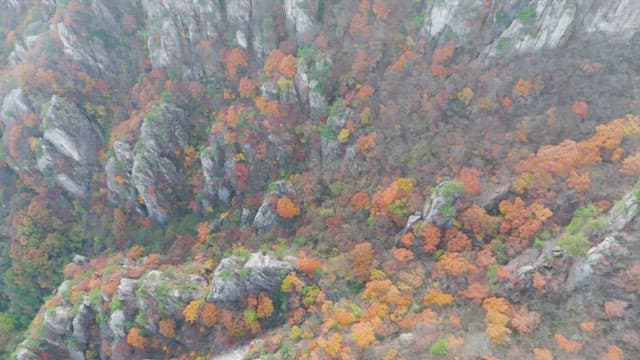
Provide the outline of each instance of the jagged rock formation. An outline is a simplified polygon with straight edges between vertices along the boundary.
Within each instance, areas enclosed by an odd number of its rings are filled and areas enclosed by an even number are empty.
[[[134,157],[131,172],[131,178],[133,183],[143,200],[149,215],[156,220],[162,222],[167,220],[169,210],[181,196],[182,191],[180,189],[183,181],[176,165],[175,154],[180,152],[188,143],[188,135],[184,125],[184,114],[182,110],[167,104],[164,104],[153,109],[148,113],[142,126],[139,141],[134,149]]]
[[[533,288],[533,273],[544,274],[553,273],[558,276],[560,282],[553,285],[554,291],[570,293],[585,288],[589,291],[594,291],[594,284],[604,283],[614,269],[611,265],[629,258],[633,249],[638,246],[633,234],[635,230],[624,230],[637,218],[637,197],[635,191],[624,196],[621,202],[607,213],[607,228],[604,235],[589,239],[590,243],[595,245],[588,249],[583,257],[573,257],[558,245],[558,239],[554,239],[545,245],[542,251],[532,248],[524,252],[509,262],[506,266],[513,275],[513,279],[504,285],[503,294],[517,300]]]
[[[101,357],[111,357],[105,351],[123,356],[122,344],[131,326],[130,321],[135,317],[135,326],[143,328],[149,338],[153,333],[158,335],[164,331],[158,328],[158,321],[169,318],[180,319],[185,306],[194,300],[212,303],[221,308],[226,306],[232,309],[249,295],[256,296],[261,293],[278,294],[284,277],[297,270],[289,262],[278,260],[270,254],[252,253],[246,257],[232,256],[221,261],[209,282],[205,274],[179,272],[174,269],[152,269],[134,278],[126,277],[127,268],[144,269],[143,262],[124,261],[123,274],[113,278],[120,279],[116,292],[112,295],[102,292],[97,295],[85,295],[79,304],[75,304],[69,297],[77,288],[77,281],[67,282],[67,286],[61,286],[55,298],[56,304],[43,315],[40,333],[36,341],[23,342],[17,352],[19,359],[36,359],[35,353],[57,354],[60,358],[87,359],[88,352],[96,351],[97,344],[103,343],[99,350]],[[186,347],[193,345],[193,339],[189,339],[189,324],[185,323],[184,331],[174,340]],[[208,337],[212,347],[221,347],[223,335],[212,332]],[[106,310],[95,302],[109,297],[119,305]],[[111,346],[105,348],[105,342]]]
[[[37,162],[38,169],[45,174],[50,174],[54,177],[57,184],[70,193],[78,197],[86,197],[88,188],[92,181],[93,167],[97,164],[98,156],[98,151],[102,142],[94,126],[80,111],[77,107],[54,95],[46,106],[47,110],[43,117],[42,153]]]
[[[17,359],[36,359],[42,351],[70,359],[113,358],[160,357],[140,338],[127,339],[133,326],[152,338],[174,341],[181,350],[226,350],[221,331],[187,326],[182,311],[191,302],[245,306],[251,296],[279,293],[281,282],[294,268],[290,263],[262,253],[221,258],[223,253],[240,244],[253,250],[293,248],[313,266],[305,276],[325,276],[322,266],[304,256],[333,257],[342,268],[321,281],[351,295],[357,304],[372,270],[401,273],[394,295],[413,296],[410,305],[386,318],[399,321],[374,334],[407,351],[421,335],[397,330],[416,319],[399,322],[429,286],[458,295],[471,281],[493,281],[492,292],[518,304],[538,290],[548,296],[582,296],[602,302],[598,290],[637,306],[637,297],[616,290],[622,281],[622,263],[635,261],[638,196],[629,193],[607,213],[607,228],[580,234],[589,244],[577,254],[562,244],[562,231],[579,205],[613,201],[634,182],[638,127],[632,122],[615,129],[593,149],[576,145],[606,121],[640,111],[640,71],[636,44],[640,38],[640,2],[632,0],[372,1],[266,0],[137,0],[7,1],[0,3],[0,33],[6,44],[0,51],[1,80],[0,213],[0,271],[8,273],[0,283],[0,310],[23,312],[6,305],[58,288],[56,298],[33,324],[43,332],[17,350]],[[123,250],[139,244],[162,254],[164,266],[137,258],[129,263],[92,268],[100,290],[92,293],[70,279],[57,287],[63,269],[39,278],[37,267],[70,260],[78,250],[97,260],[103,251]],[[555,213],[544,246],[532,247],[533,237],[509,254],[511,225],[498,203],[517,199]],[[431,274],[442,252],[481,251],[500,268],[501,280],[487,279],[497,270],[484,263],[468,279],[425,285],[416,274]],[[516,170],[517,164],[568,138],[576,146],[553,158],[552,171]],[[480,235],[456,217],[475,203],[496,226]],[[362,274],[340,277],[353,266],[351,243],[374,243]],[[482,193],[468,196],[458,178],[463,168],[481,169]],[[412,178],[412,192],[399,200],[381,190],[397,177]],[[485,356],[471,348],[491,349],[487,335],[474,331],[460,351],[470,357]],[[260,333],[239,312],[225,324],[249,338]],[[573,148],[581,150],[578,162],[590,160],[600,168],[558,169]],[[430,251],[423,250],[423,227],[436,226],[443,234]],[[185,332],[172,336],[160,333],[160,322],[171,318]],[[393,219],[375,211],[374,193],[386,212],[400,215]],[[458,234],[464,246],[449,248],[443,243]],[[383,358],[387,354],[361,349],[364,358]],[[106,291],[98,277],[103,275],[116,285]],[[638,351],[640,342],[628,337],[624,346]],[[186,270],[175,264],[195,258],[193,268]],[[315,299],[311,294],[304,304],[317,313]],[[103,269],[111,266],[119,269],[117,278]],[[276,311],[273,323],[285,322]],[[220,263],[203,265],[207,257]]]
[[[178,69],[184,65],[189,71],[181,75],[185,79],[213,79],[225,70],[221,65],[224,55],[209,48],[226,37],[260,61],[284,39],[292,39],[300,48],[311,43],[322,27],[322,19],[341,11],[341,5],[327,7],[320,2],[272,1],[255,3],[244,1],[192,3],[173,0],[169,1],[144,1],[130,8],[143,10],[148,31],[146,43],[151,66],[156,69]],[[585,1],[534,1],[528,2],[510,1],[488,6],[480,1],[430,2],[421,10],[424,16],[420,34],[435,44],[442,45],[445,39],[470,37],[479,43],[476,50],[484,67],[491,66],[498,57],[503,59],[537,51],[557,49],[568,45],[569,39],[588,41],[602,37],[620,42],[632,38],[639,28],[633,20],[640,9],[633,1],[616,1],[605,4]],[[293,161],[292,152],[282,151],[296,141],[290,134],[283,133],[269,137],[268,153],[279,163],[271,168],[255,150],[254,144],[240,143],[240,149],[230,145],[220,145],[220,135],[212,136],[206,150],[200,153],[203,176],[203,206],[207,208],[219,202],[228,204],[231,194],[245,192],[237,182],[235,170],[239,162],[248,170],[251,187],[267,186],[269,179],[263,175]],[[146,208],[155,220],[168,220],[174,203],[180,203],[180,195],[163,193],[160,188],[152,188],[158,195],[150,195],[148,189],[154,182],[168,182],[168,188],[180,187],[182,182],[166,160],[162,164],[136,157],[136,167],[127,163],[134,144],[114,140],[109,149],[114,155],[107,160],[104,167],[107,174],[110,199],[118,203],[122,202],[135,207],[138,197],[144,198]],[[85,66],[88,73],[117,79],[126,73],[121,71],[124,58],[104,49],[107,40],[126,41],[117,19],[122,13],[110,5],[99,1],[91,1],[87,6],[87,12],[77,16],[77,22],[90,19],[97,32],[106,37],[90,40],[71,23],[57,22],[49,30],[59,38],[62,52],[72,61]],[[327,84],[318,76],[335,62],[328,53],[301,61],[295,77],[290,102],[302,107],[311,119],[318,119],[327,106],[334,106],[334,115],[329,117],[326,128],[327,134],[338,134],[356,114],[340,103],[332,104],[327,93]],[[321,136],[321,151],[311,150],[308,160],[323,170],[318,172],[328,179],[342,171],[350,171],[353,176],[360,176],[368,167],[359,163],[357,150],[353,145],[345,146],[332,136]],[[38,112],[42,101],[32,102],[22,89],[17,88],[6,94],[3,102],[2,121],[7,129],[19,118],[30,112]],[[91,181],[87,168],[76,174],[54,172],[57,184],[76,196],[84,197]],[[42,51],[36,44],[39,37],[47,36],[47,31],[18,40],[10,57],[14,66],[23,63],[26,55]],[[262,83],[261,95],[267,99],[279,98],[277,84]],[[39,167],[43,169],[56,162],[45,143]],[[178,136],[168,150],[173,151],[188,144],[190,139]],[[164,174],[158,178],[139,169],[159,166]],[[51,15],[63,5],[47,2],[43,15]],[[149,127],[140,130],[139,138],[144,145]],[[139,183],[126,175],[135,168]],[[27,165],[27,158],[12,162],[14,166]],[[22,7],[16,4],[8,4],[12,11],[21,12]],[[24,136],[44,136],[35,131],[25,131]],[[44,20],[36,19],[30,27],[37,27]],[[175,111],[185,111],[178,106],[169,117],[178,116]],[[236,154],[242,154],[245,160],[237,161]],[[46,136],[55,136],[55,130],[51,129]],[[38,98],[53,94],[32,94]],[[96,154],[88,154],[93,160]]]
[[[278,181],[270,185],[273,189],[265,198],[258,210],[253,221],[253,226],[257,231],[259,233],[263,233],[271,230],[280,222],[285,221],[277,213],[276,202],[278,198],[285,196],[295,198],[295,191],[289,181]]]
[[[239,257],[232,257],[223,259],[216,269],[211,284],[212,290],[207,299],[213,302],[231,302],[238,301],[251,294],[256,294],[262,291],[269,293],[273,293],[278,291],[282,282],[282,279],[294,269],[290,263],[277,260],[270,256],[255,253],[250,255],[248,259],[244,259]]]

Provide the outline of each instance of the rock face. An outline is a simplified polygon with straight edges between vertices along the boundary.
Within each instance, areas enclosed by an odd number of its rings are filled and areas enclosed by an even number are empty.
[[[115,359],[122,355],[122,341],[126,342],[129,330],[134,326],[143,330],[148,336],[161,336],[162,331],[159,327],[159,322],[164,319],[175,319],[178,324],[184,319],[183,310],[193,301],[210,302],[231,311],[243,310],[241,303],[249,295],[257,296],[261,293],[266,293],[276,301],[284,277],[296,269],[288,262],[279,260],[271,254],[252,253],[244,257],[236,255],[223,259],[212,274],[205,275],[197,271],[167,267],[145,271],[139,279],[121,278],[116,291],[109,299],[112,303],[109,310],[102,305],[108,295],[102,293],[96,300],[86,295],[81,303],[74,306],[69,302],[70,280],[61,285],[56,300],[61,303],[47,310],[42,321],[42,335],[31,341],[22,343],[17,352],[21,359],[39,359],[34,355],[43,351],[65,359],[89,359],[89,352],[100,353],[101,358]],[[198,344],[190,333],[195,328],[187,323],[172,340],[174,346],[190,349]],[[208,345],[219,350],[225,348],[223,337],[216,329],[198,337],[199,341],[208,341]],[[140,262],[123,265],[125,273],[128,266],[140,266]],[[277,321],[270,321],[263,326],[269,327],[277,325]],[[105,353],[104,349],[111,349],[112,354]],[[99,348],[94,344],[103,344]],[[117,301],[117,308],[112,304]]]
[[[197,77],[213,75],[218,68],[218,54],[211,53],[210,46],[221,40],[221,34],[225,32],[232,43],[259,57],[263,57],[277,46],[278,38],[277,24],[284,22],[284,14],[278,11],[279,1],[273,0],[255,2],[246,0],[236,0],[219,2],[213,1],[192,1],[172,0],[152,1],[146,0],[142,2],[147,17],[147,25],[150,32],[147,43],[151,62],[154,68],[179,68],[186,64],[192,75]]]
[[[241,189],[234,185],[234,181],[236,165],[241,166],[234,156],[236,153],[233,148],[219,145],[217,141],[211,141],[211,143],[205,150],[200,153],[200,158],[204,181],[203,184],[204,191],[203,206],[207,208],[219,203],[228,204],[232,195]]]
[[[65,24],[65,23],[61,22],[57,24],[57,32],[63,45],[63,51],[75,61],[79,62],[87,66],[93,73],[100,74],[105,74],[107,65],[112,63],[108,57],[107,52],[101,44],[101,43],[92,42],[90,47],[85,47],[85,42],[80,40],[78,35],[75,30]]]
[[[43,115],[43,131],[42,154],[38,160],[38,168],[46,176],[52,176],[58,185],[73,195],[81,198],[87,195],[88,187],[92,180],[92,174],[98,158],[98,150],[101,146],[101,140],[93,125],[76,106],[59,97],[54,95],[49,103],[48,109]]]
[[[29,136],[37,137],[41,136],[40,131],[32,126],[25,126],[25,118],[36,116],[36,108],[32,101],[22,88],[15,88],[4,97],[0,111],[0,120],[4,130],[2,134],[1,144],[4,152],[7,156],[7,162],[13,170],[18,171],[27,169],[31,170],[35,168],[35,163],[31,154],[31,150],[29,144],[22,138]]]
[[[639,201],[635,191],[634,192],[626,195],[619,204],[613,207],[609,213],[608,219],[614,231],[621,231],[631,223],[633,222],[636,217],[638,213],[638,207]]]
[[[0,110],[0,119],[6,130],[15,122],[21,119],[25,115],[33,111],[31,103],[24,92],[21,88],[15,88],[8,93],[3,100],[1,109]]]
[[[566,287],[568,291],[572,291],[580,287],[585,286],[588,282],[593,281],[593,276],[603,276],[612,270],[610,264],[616,260],[625,257],[629,255],[629,250],[622,246],[618,240],[613,236],[609,236],[597,245],[591,248],[583,259],[581,259],[574,264],[569,271]]]
[[[283,279],[286,276],[294,269],[292,265],[287,262],[277,260],[271,256],[257,253],[253,253],[246,259],[237,256],[233,256],[222,260],[215,270],[211,285],[212,290],[208,298],[209,301],[216,302],[235,302],[250,294],[257,294],[262,291],[272,293],[279,290]]]
[[[95,322],[95,313],[91,306],[90,300],[87,297],[79,307],[72,321],[72,330],[70,350],[73,358],[85,359],[84,357],[82,349],[86,348],[91,336],[90,331]]]
[[[143,1],[142,3],[148,19],[147,25],[150,30],[147,45],[152,65],[156,68],[169,67],[177,67],[185,63],[192,64],[196,61],[195,45],[202,41],[217,41],[218,27],[221,23],[222,13],[219,5],[215,2],[205,2],[170,0],[162,1]],[[186,38],[180,34],[187,34]]]
[[[350,118],[355,115],[352,110],[342,103],[336,103],[334,106],[333,115],[328,118],[326,125],[321,133],[321,160],[322,171],[320,175],[327,181],[342,170],[351,171],[355,168],[353,162],[349,161],[349,152],[346,146],[337,139],[338,135],[345,127]]]
[[[179,170],[179,165],[182,161],[178,159],[176,154],[181,154],[188,143],[189,136],[185,124],[184,111],[170,104],[162,104],[153,108],[147,115],[141,128],[141,133],[134,150],[135,154],[133,159],[131,173],[131,180],[143,202],[150,217],[160,222],[168,221],[170,210],[176,208],[176,203],[184,198],[184,181]],[[124,154],[121,158],[127,158]]]
[[[536,5],[532,4],[519,10],[507,29],[502,32],[499,37],[485,50],[485,54],[491,57],[508,55],[509,56],[517,55],[545,49],[552,49],[563,45],[571,34],[575,26],[574,23],[577,11],[576,2],[567,0],[565,1],[539,1]]]
[[[640,13],[640,4],[630,0],[616,0],[608,2],[595,2],[584,0],[566,0],[558,1],[550,0],[522,1],[512,0],[494,3],[488,6],[486,2],[475,0],[456,0],[430,3],[422,30],[423,35],[440,39],[453,34],[457,39],[472,38],[478,39],[484,47],[480,57],[484,61],[497,57],[510,57],[547,49],[554,49],[564,46],[570,37],[587,38],[598,36],[604,36],[615,41],[625,41],[635,35],[640,30],[640,26],[635,20]],[[478,23],[478,14],[484,19]]]
[[[512,281],[505,282],[500,290],[501,294],[517,300],[533,287],[533,279],[534,273],[543,274],[554,273],[555,283],[550,286],[557,292],[570,293],[583,288],[588,288],[587,291],[596,291],[596,285],[604,282],[615,269],[612,264],[623,261],[629,257],[638,245],[635,234],[628,232],[628,225],[634,221],[638,213],[636,191],[626,194],[620,202],[610,210],[607,216],[609,227],[607,231],[608,235],[601,238],[588,239],[594,244],[583,257],[571,257],[563,252],[557,245],[557,239],[552,240],[545,244],[541,251],[531,247],[513,259],[505,266],[512,275]]]
[[[72,318],[70,314],[71,309],[68,307],[56,307],[45,314],[43,321],[43,328],[46,334],[42,336],[48,342],[59,347],[65,346],[65,344],[72,332],[71,324]]]
[[[426,202],[422,213],[425,221],[441,226],[450,226],[456,213],[456,201],[459,195],[465,190],[461,183],[450,181],[444,181],[433,189],[431,197]]]
[[[312,19],[319,15],[322,6],[320,2],[288,0],[284,0],[284,5],[287,21],[287,25],[291,33],[295,35],[296,40],[300,43],[308,42],[313,38],[310,36],[314,34],[314,24]]]
[[[0,51],[1,63],[17,67],[8,70],[0,115],[4,155],[0,178],[12,171],[15,184],[26,178],[36,185],[2,186],[2,216],[6,205],[23,204],[33,194],[49,191],[87,204],[102,200],[105,191],[110,204],[143,215],[132,220],[147,223],[145,216],[165,225],[168,239],[183,214],[206,217],[229,210],[231,220],[212,220],[212,238],[242,211],[239,228],[266,237],[326,226],[340,236],[365,223],[367,210],[357,210],[357,220],[347,208],[349,192],[373,193],[383,177],[405,174],[421,186],[434,185],[447,171],[453,177],[461,166],[497,169],[496,159],[517,129],[551,126],[551,115],[585,121],[564,122],[577,129],[615,114],[640,111],[640,74],[635,62],[640,29],[640,2],[636,0],[465,0],[396,2],[392,1],[252,0],[100,0],[31,2],[8,0],[0,3],[0,14],[16,13],[15,19],[0,15],[0,32],[12,48]],[[180,319],[183,308],[194,299],[222,304],[241,303],[247,295],[276,292],[292,265],[264,253],[224,258],[212,274],[201,269],[182,276],[163,268],[137,273],[136,279],[123,277],[111,298],[123,303],[108,312],[94,299],[54,306],[44,317],[42,349],[59,349],[61,358],[84,359],[95,329],[111,348],[128,347],[126,337],[132,324],[157,336],[161,315]],[[525,251],[507,263],[515,282],[499,290],[513,300],[528,295],[538,274],[560,274],[562,280],[548,286],[559,292],[586,291],[611,275],[611,264],[633,256],[638,206],[637,195],[628,195],[609,213],[610,231],[596,240],[584,258],[571,258],[553,245]],[[426,222],[450,228],[462,202],[460,185],[446,180],[435,187],[421,211],[410,216],[401,234]],[[299,221],[278,215],[277,202],[282,197],[313,203]],[[335,199],[314,192],[313,183],[296,192],[287,178],[293,173],[296,185],[307,174],[345,195]],[[499,200],[515,197],[510,178],[484,202],[472,201],[494,211]],[[146,113],[144,121],[124,136],[108,126],[124,124],[136,113]],[[386,225],[370,222],[364,232],[367,241],[384,240]],[[9,246],[30,242],[18,238],[7,220],[0,224],[0,238],[10,238]],[[468,128],[487,136],[478,150],[464,144]],[[533,78],[539,79],[545,91],[526,89],[527,94],[516,95],[515,86]],[[560,210],[566,209],[582,200],[575,192],[554,199]],[[591,120],[571,108],[576,100],[587,100]],[[296,60],[284,65],[268,56],[274,48]],[[37,359],[39,352],[24,345],[17,353],[18,359]],[[187,332],[171,340],[188,347],[198,336]],[[532,140],[518,152],[508,153],[514,161],[539,143]],[[544,142],[551,143],[567,134],[553,131]],[[614,166],[608,147],[601,162]],[[229,58],[239,48],[247,61]],[[230,111],[240,119],[226,123],[223,118]],[[57,292],[70,293],[71,282],[65,282]],[[93,110],[97,104],[107,110],[102,118]],[[50,237],[45,246],[58,246],[58,238]],[[410,207],[421,198],[416,188]],[[73,246],[91,248],[83,239]],[[445,57],[439,50],[452,43]],[[578,91],[567,95],[561,88],[566,87]],[[387,3],[389,15],[378,8]],[[630,146],[625,138],[625,158]]]
[[[107,178],[108,198],[113,204],[122,203],[132,207],[137,206],[136,190],[134,186],[130,175],[133,164],[134,155],[131,147],[127,142],[116,140],[113,144],[113,156],[109,157],[105,166],[105,173]]]
[[[186,304],[195,299],[204,298],[206,291],[207,283],[206,279],[201,276],[193,274],[186,277],[178,277],[172,274],[168,274],[157,270],[153,270],[141,277],[139,289],[137,293],[138,308],[144,311],[149,308],[151,303],[155,306],[161,306],[169,315],[178,316]]]
[[[126,319],[124,311],[118,309],[111,314],[109,321],[109,328],[114,335],[115,336],[120,338],[124,338],[126,336],[125,331],[125,323]]]

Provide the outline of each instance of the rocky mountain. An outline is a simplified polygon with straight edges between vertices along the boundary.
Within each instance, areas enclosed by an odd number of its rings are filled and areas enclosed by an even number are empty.
[[[359,358],[410,359],[428,356],[448,358],[623,359],[640,350],[638,320],[640,265],[637,218],[640,132],[640,3],[632,0],[453,0],[449,1],[189,0],[7,0],[0,2],[0,150],[0,274],[0,354],[15,359]]]

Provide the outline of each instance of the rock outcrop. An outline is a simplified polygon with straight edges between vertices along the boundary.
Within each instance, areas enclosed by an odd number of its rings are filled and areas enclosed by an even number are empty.
[[[485,62],[497,57],[511,57],[543,50],[556,49],[564,46],[571,37],[587,39],[599,36],[615,41],[625,41],[633,37],[640,29],[636,19],[640,12],[640,7],[636,2],[629,0],[618,0],[607,2],[577,1],[569,0],[555,1],[551,0],[523,1],[513,0],[489,4],[474,0],[458,0],[429,4],[421,32],[426,36],[443,40],[452,34],[458,39],[473,38],[483,47],[480,57]]]
[[[269,192],[263,201],[256,214],[253,221],[253,226],[259,234],[268,232],[270,231],[281,222],[286,221],[277,214],[277,199],[284,196],[291,198],[295,198],[295,191],[289,181],[275,181],[270,187],[272,191]]]
[[[0,121],[4,126],[6,130],[15,122],[20,120],[25,115],[34,111],[30,101],[27,97],[24,91],[20,88],[15,88],[8,93],[4,98],[2,102],[2,106],[0,110]]]
[[[558,245],[558,239],[554,238],[547,242],[541,250],[530,248],[511,260],[505,267],[511,274],[510,280],[502,284],[500,293],[513,299],[519,299],[533,287],[533,276],[543,274],[554,273],[554,283],[548,286],[556,292],[568,294],[582,288],[594,289],[596,284],[602,283],[616,269],[611,265],[623,261],[629,257],[638,245],[634,235],[628,232],[627,226],[635,220],[638,212],[636,195],[634,191],[625,195],[620,203],[613,207],[606,216],[608,227],[604,236],[587,239],[593,244],[583,256],[571,256]]]
[[[177,158],[188,144],[189,136],[186,128],[184,111],[170,104],[162,104],[153,108],[146,116],[140,131],[140,136],[134,150],[134,156],[131,171],[131,182],[136,189],[150,217],[160,222],[166,222],[169,218],[171,211],[176,208],[176,203],[184,199],[184,181],[179,168],[181,160]]]
[[[125,277],[129,267],[145,270],[144,259],[136,262],[124,261],[116,292],[110,295],[103,293],[97,288],[92,296],[86,295],[80,303],[74,305],[69,293],[78,292],[77,282],[65,281],[55,296],[55,305],[45,311],[37,337],[22,343],[17,352],[19,359],[38,359],[32,355],[43,351],[64,358],[85,360],[90,352],[99,353],[102,358],[116,358],[123,355],[122,347],[132,327],[143,329],[147,337],[167,335],[158,325],[162,320],[175,319],[174,324],[184,324],[182,330],[172,339],[173,345],[188,348],[197,345],[190,333],[195,327],[184,321],[183,310],[191,303],[211,303],[228,311],[227,315],[242,309],[242,303],[249,296],[267,294],[276,301],[283,279],[297,269],[289,262],[276,259],[272,254],[252,253],[245,255],[234,255],[222,260],[212,273],[163,266],[160,270],[155,265],[136,279]],[[228,337],[214,330],[198,335],[200,340],[209,339],[209,345],[222,350],[224,345],[223,338]],[[272,327],[279,324],[274,316],[263,326]],[[111,301],[111,306],[104,306],[105,301]],[[92,279],[99,279],[94,274]]]
[[[98,152],[102,142],[98,132],[93,125],[77,106],[55,95],[51,99],[43,116],[43,133],[41,149],[42,153],[38,160],[38,169],[46,176],[51,176],[60,187],[77,197],[83,198],[87,196],[87,192],[92,179],[92,175],[98,159]]]
[[[203,298],[206,294],[207,284],[207,280],[198,274],[191,274],[183,276],[179,276],[176,274],[171,274],[157,270],[152,270],[140,278],[136,295],[138,311],[145,311],[153,306],[161,306],[164,312],[174,317],[179,317],[182,310],[188,303],[195,299]],[[155,327],[153,319],[149,319],[145,326],[151,327],[152,330]]]
[[[422,213],[423,217],[425,221],[441,226],[450,226],[456,214],[456,201],[460,195],[464,190],[464,185],[458,182],[446,180],[439,184],[433,189],[431,197],[426,201]]]
[[[212,290],[208,297],[209,301],[226,303],[238,301],[247,296],[253,294],[257,294],[262,291],[269,293],[273,293],[279,291],[280,286],[284,277],[288,275],[294,268],[290,263],[278,260],[269,255],[265,255],[258,253],[252,253],[247,259],[237,256],[233,256],[222,260],[215,270],[211,285]]]
[[[415,299],[431,289],[422,284],[423,273],[433,274],[442,249],[468,258],[482,247],[484,258],[472,265],[487,269],[449,283],[445,277],[432,287],[457,295],[473,281],[492,282],[491,295],[508,297],[514,307],[540,286],[547,296],[585,294],[602,301],[596,293],[625,267],[636,270],[638,197],[629,193],[608,212],[609,228],[591,235],[579,257],[560,247],[558,230],[577,205],[589,202],[605,208],[620,184],[630,185],[635,169],[617,179],[604,179],[608,171],[620,169],[640,142],[635,121],[622,127],[623,138],[598,147],[598,169],[577,168],[548,175],[550,183],[562,178],[562,186],[535,189],[535,171],[523,173],[512,166],[547,144],[589,137],[598,123],[640,111],[640,73],[635,60],[640,29],[640,2],[634,0],[372,1],[268,0],[103,0],[22,2],[11,0],[0,3],[0,13],[16,13],[15,19],[0,15],[0,31],[7,46],[0,53],[3,75],[1,112],[2,140],[0,195],[0,253],[9,255],[0,265],[20,275],[42,262],[79,251],[96,258],[102,250],[141,244],[167,253],[163,266],[131,258],[91,277],[62,283],[30,333],[38,335],[16,351],[18,360],[37,359],[42,351],[61,359],[120,358],[155,358],[159,355],[128,338],[133,328],[182,350],[226,351],[232,330],[251,338],[261,331],[244,307],[266,293],[272,298],[275,316],[262,313],[263,329],[285,319],[286,295],[280,291],[283,279],[296,270],[292,263],[264,253],[237,252],[224,258],[220,255],[239,243],[253,250],[285,245],[323,261],[341,251],[339,274],[321,279],[338,290],[319,295],[319,288],[304,289],[314,322],[322,296],[355,295],[367,280],[400,272],[408,280],[395,290]],[[547,227],[555,234],[531,248],[528,233],[517,248],[499,202],[519,197],[555,212],[549,223],[534,224],[537,214],[526,216],[534,237]],[[402,216],[386,217],[373,207],[380,189],[397,177],[410,178],[415,188],[405,199],[387,201]],[[413,322],[417,302],[394,314],[386,335],[401,347],[419,346],[420,331],[402,336],[396,326]],[[491,215],[491,231],[477,231],[456,216],[474,203]],[[215,327],[185,319],[184,310],[190,304],[219,306]],[[465,196],[463,183],[441,179],[460,175],[467,166],[480,170],[481,195]],[[19,302],[24,279],[0,277],[0,301]],[[489,356],[490,341],[483,331],[470,335],[465,346],[470,356]],[[341,276],[356,265],[350,242],[371,243],[357,276]],[[65,218],[45,222],[42,205],[63,203]],[[62,271],[32,282],[40,293],[55,289]],[[427,248],[422,231],[429,222],[443,234]],[[302,279],[321,278],[314,258]],[[578,188],[605,184],[596,196]],[[465,239],[461,246],[449,246],[457,232]],[[500,263],[500,280],[487,278]],[[391,249],[389,239],[406,220]],[[425,190],[436,184],[421,210]],[[363,356],[377,357],[374,343]],[[89,267],[92,260],[74,262],[75,267]],[[74,235],[71,246],[60,233]],[[474,338],[484,346],[473,353]],[[195,256],[192,264],[175,264]]]

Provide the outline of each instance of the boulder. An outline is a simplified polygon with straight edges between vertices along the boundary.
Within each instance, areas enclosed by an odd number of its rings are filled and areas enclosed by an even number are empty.
[[[120,281],[117,292],[117,298],[121,301],[130,301],[134,298],[138,285],[138,280],[126,278],[122,278]]]
[[[239,256],[233,256],[223,259],[214,271],[214,276],[211,282],[211,291],[207,299],[208,301],[225,303],[236,302],[248,295],[255,295],[262,291],[269,293],[279,291],[282,281],[294,268],[290,263],[278,260],[272,256],[259,253],[253,253],[246,259]]]
[[[152,270],[140,278],[140,286],[138,290],[138,309],[143,312],[148,308],[149,304],[160,304],[165,312],[175,316],[179,316],[183,308],[190,302],[195,299],[199,299],[204,297],[206,293],[207,281],[204,277],[194,274],[184,276],[177,276],[176,274],[164,272],[157,270]]]
[[[42,327],[43,325],[43,334],[41,338],[44,341],[52,345],[60,347],[66,347],[66,342],[72,333],[71,322],[72,321],[71,314],[71,307],[66,307],[57,306],[45,312]]]

